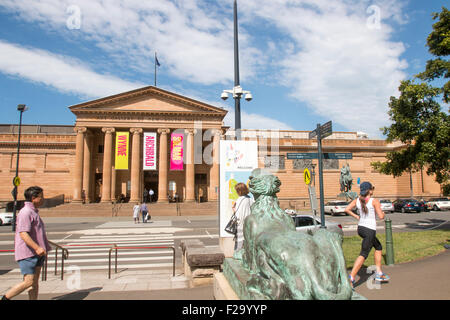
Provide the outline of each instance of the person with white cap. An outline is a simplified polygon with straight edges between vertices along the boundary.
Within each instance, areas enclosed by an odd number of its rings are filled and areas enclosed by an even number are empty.
[[[358,235],[363,239],[360,254],[354,263],[353,268],[349,276],[350,281],[353,287],[355,283],[355,276],[363,265],[373,246],[375,249],[374,257],[376,268],[376,274],[375,281],[381,282],[385,282],[389,281],[389,277],[383,273],[381,268],[382,254],[382,246],[376,235],[376,216],[383,220],[385,215],[381,208],[380,202],[372,197],[375,187],[369,182],[363,182],[360,186],[360,196],[349,204],[345,210],[346,213],[358,220]],[[356,206],[358,215],[352,211]]]

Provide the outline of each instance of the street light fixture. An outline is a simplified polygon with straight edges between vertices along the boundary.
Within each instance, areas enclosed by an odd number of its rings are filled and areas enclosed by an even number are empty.
[[[28,110],[28,107],[24,104],[18,104],[17,109],[20,113],[19,127],[18,132],[17,157],[16,155],[16,172],[13,181],[14,188],[12,192],[14,199],[13,216],[12,227],[12,231],[15,232],[16,228],[16,222],[17,200],[17,190],[19,183],[20,185],[20,180],[18,176],[19,171],[19,166],[20,144],[21,134],[22,116],[24,111]]]
[[[228,94],[232,94],[232,95],[235,100],[235,131],[236,139],[239,140],[241,139],[241,126],[240,105],[240,101],[241,97],[245,94],[245,100],[250,101],[253,99],[252,94],[248,91],[243,90],[240,85],[239,74],[239,60],[238,37],[238,33],[237,10],[237,2],[238,1],[234,0],[234,76],[235,74],[234,88],[231,90],[223,90],[221,97],[223,100],[227,100]]]

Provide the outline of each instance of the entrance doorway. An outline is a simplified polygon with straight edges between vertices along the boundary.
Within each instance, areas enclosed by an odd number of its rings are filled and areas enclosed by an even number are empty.
[[[155,202],[158,200],[158,172],[156,171],[144,171],[144,176],[143,183],[144,181],[143,194],[143,198],[144,202],[150,203]],[[150,196],[149,191],[153,189],[153,196]]]

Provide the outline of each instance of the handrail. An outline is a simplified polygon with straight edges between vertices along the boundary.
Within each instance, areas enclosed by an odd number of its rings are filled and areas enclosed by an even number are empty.
[[[108,278],[109,279],[111,279],[111,256],[112,250],[115,250],[115,273],[117,273],[117,251],[120,249],[130,250],[147,249],[172,249],[173,253],[173,276],[175,276],[175,248],[172,246],[143,246],[123,247],[118,247],[117,246],[110,248],[109,253]]]
[[[68,259],[69,255],[69,251],[61,246],[49,240],[48,242],[52,245],[56,247],[55,256],[55,273],[53,274],[57,275],[57,263],[58,253],[58,249],[61,249],[62,251],[61,262],[61,280],[63,280],[64,272],[64,260]],[[47,258],[46,256],[45,267],[45,279],[47,276]]]

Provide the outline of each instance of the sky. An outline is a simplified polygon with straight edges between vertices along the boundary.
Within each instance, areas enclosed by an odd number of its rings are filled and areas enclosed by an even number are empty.
[[[231,90],[234,84],[233,23],[233,0],[0,0],[0,124],[18,124],[17,104],[25,104],[30,108],[23,115],[23,124],[73,125],[76,119],[67,107],[76,104],[154,84],[154,55],[158,55],[157,87],[229,110],[224,124],[234,128],[234,99],[220,100],[223,89]],[[391,125],[387,113],[390,96],[398,96],[399,83],[424,70],[426,61],[432,58],[426,46],[426,38],[432,30],[432,12],[440,12],[445,2],[436,0],[239,0],[238,5],[240,76],[241,87],[253,94],[253,101],[241,100],[242,129],[298,130],[313,131],[318,123],[333,122],[333,131],[361,131],[376,139],[384,138],[380,128]]]

